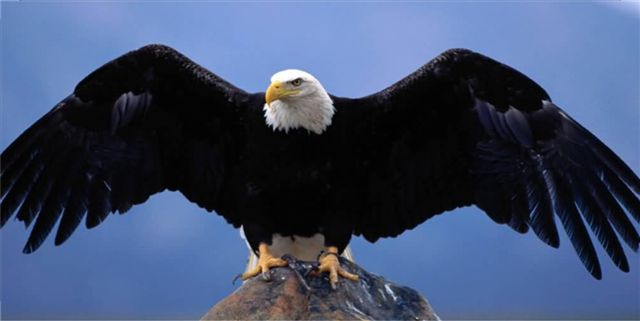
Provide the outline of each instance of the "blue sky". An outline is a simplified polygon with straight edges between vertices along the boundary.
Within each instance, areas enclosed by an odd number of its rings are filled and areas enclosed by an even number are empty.
[[[232,83],[249,91],[264,91],[272,74],[284,68],[299,68],[313,73],[332,94],[355,97],[375,92],[395,82],[448,48],[463,47],[478,51],[519,69],[547,89],[554,101],[617,152],[638,174],[640,170],[640,10],[637,3],[404,3],[291,4],[287,3],[165,3],[93,2],[47,3],[1,2],[2,94],[0,148],[4,149],[22,131],[73,90],[76,83],[95,68],[125,52],[149,43],[163,43],[174,47]],[[32,256],[20,253],[28,235],[23,226],[11,220],[2,231],[2,317],[7,318],[199,318],[211,305],[235,289],[230,280],[244,268],[247,251],[236,230],[225,224],[221,217],[205,212],[176,193],[162,193],[124,215],[114,215],[90,232],[82,226],[63,247],[54,248],[51,238]],[[602,281],[593,280],[580,262],[562,231],[561,248],[556,250],[540,242],[533,234],[521,235],[496,224],[476,208],[466,208],[437,217],[395,239],[382,240],[373,245],[357,237],[351,242],[357,262],[368,270],[421,291],[443,318],[640,318],[640,256],[627,249],[632,272],[620,272],[598,247],[604,276]]]

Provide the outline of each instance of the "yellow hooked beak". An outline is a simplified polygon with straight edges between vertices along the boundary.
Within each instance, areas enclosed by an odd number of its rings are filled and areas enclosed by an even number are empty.
[[[284,88],[287,87],[278,81],[274,81],[276,82],[271,83],[266,92],[265,97],[267,105],[271,108],[271,103],[276,100],[289,96],[294,95],[300,92],[300,90],[295,90]]]

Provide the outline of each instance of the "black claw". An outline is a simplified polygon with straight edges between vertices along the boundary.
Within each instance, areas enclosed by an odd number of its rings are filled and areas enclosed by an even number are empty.
[[[337,290],[337,283],[338,282],[334,283],[330,281],[330,283],[332,290],[335,290],[333,291]]]
[[[281,258],[289,263],[289,265],[294,264],[297,262],[296,258],[293,256],[289,254],[286,254],[281,257]]]
[[[241,273],[237,275],[233,278],[232,283],[232,285],[235,285],[235,282],[242,277],[243,274]]]
[[[269,282],[267,281],[271,281],[271,273],[270,271],[266,271],[261,273],[262,277],[263,280]]]

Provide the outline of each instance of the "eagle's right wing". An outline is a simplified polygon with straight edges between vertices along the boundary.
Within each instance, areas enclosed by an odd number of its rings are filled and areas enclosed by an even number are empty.
[[[86,225],[89,229],[101,223],[109,213],[127,211],[132,205],[142,203],[151,195],[166,189],[181,191],[189,200],[208,210],[229,215],[221,207],[220,191],[244,141],[244,130],[240,120],[246,112],[245,104],[251,97],[167,46],[150,45],[126,54],[102,66],[79,83],[73,92],[17,138],[1,155],[0,171],[2,187],[1,226],[17,211],[17,218],[27,226],[36,221],[24,251],[28,253],[38,249],[60,217],[62,217],[54,243],[61,244],[69,237],[86,215]]]

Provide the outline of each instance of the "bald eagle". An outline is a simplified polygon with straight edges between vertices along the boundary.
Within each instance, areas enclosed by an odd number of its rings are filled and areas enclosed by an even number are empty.
[[[545,90],[520,72],[472,51],[461,49],[448,50],[405,78],[378,93],[356,99],[331,96],[310,73],[291,69],[274,74],[266,93],[246,93],[172,49],[162,45],[150,45],[128,53],[100,67],[79,83],[73,92],[17,138],[1,155],[1,226],[14,215],[27,226],[35,222],[23,252],[34,252],[59,222],[54,244],[63,244],[83,220],[89,229],[98,225],[111,213],[123,213],[163,190],[179,191],[189,200],[224,217],[226,221],[243,232],[252,250],[260,257],[255,268],[241,275],[246,279],[287,263],[281,256],[287,253],[307,260],[319,258],[319,272],[328,272],[333,286],[340,276],[354,281],[358,277],[341,268],[337,256],[347,247],[352,235],[361,235],[370,242],[386,237],[395,237],[436,215],[461,207],[476,205],[493,220],[523,234],[530,229],[547,245],[559,247],[557,223],[562,225],[583,264],[595,278],[601,279],[600,265],[586,225],[590,227],[614,263],[625,272],[630,268],[619,238],[637,252],[640,238],[628,215],[640,222],[640,178],[611,150],[552,102]]]

